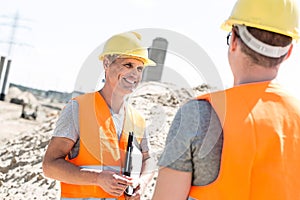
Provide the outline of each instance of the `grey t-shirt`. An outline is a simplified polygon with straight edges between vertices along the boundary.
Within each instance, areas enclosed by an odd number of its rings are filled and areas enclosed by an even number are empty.
[[[169,131],[166,141],[166,145],[164,151],[161,156],[158,165],[161,166],[165,166],[179,171],[192,172],[192,185],[206,185],[212,182],[217,178],[219,171],[222,147],[223,143],[223,136],[221,124],[215,112],[210,103],[204,100],[191,100],[181,107],[176,114]]]
[[[78,108],[79,106],[77,101],[75,100],[70,100],[66,105],[62,111],[56,123],[56,126],[54,130],[53,135],[55,137],[65,137],[70,139],[73,140],[76,144],[72,150],[70,155],[68,156],[75,157],[78,153],[79,148],[78,145],[79,143],[77,142],[80,135],[79,126]],[[148,138],[147,131],[145,131],[143,139],[141,140],[140,149],[143,153],[149,151],[149,144],[147,138]],[[118,127],[122,127],[121,122],[119,119],[123,119],[122,116],[117,116],[120,114],[116,114],[112,113],[114,123],[117,131],[118,131]]]

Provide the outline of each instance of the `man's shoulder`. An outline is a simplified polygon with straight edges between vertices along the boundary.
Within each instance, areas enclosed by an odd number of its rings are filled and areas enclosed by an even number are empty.
[[[194,111],[198,112],[202,112],[211,111],[212,107],[209,101],[208,101],[204,99],[193,99],[189,101],[182,106],[182,110],[186,111],[187,112],[191,111],[196,112]]]

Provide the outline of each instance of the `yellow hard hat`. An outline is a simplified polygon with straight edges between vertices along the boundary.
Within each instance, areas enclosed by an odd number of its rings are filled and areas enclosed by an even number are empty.
[[[148,58],[148,52],[146,48],[141,45],[141,35],[135,32],[126,32],[124,33],[118,34],[113,36],[109,39],[107,41],[104,46],[103,51],[99,57],[100,60],[103,60],[104,56],[107,55],[120,55],[120,57],[132,57],[141,60],[144,64],[146,66],[154,66],[157,64],[156,63]]]
[[[221,27],[225,30],[230,31],[232,27],[232,25],[237,24],[253,27],[260,29],[269,31],[289,36],[298,41],[300,37],[299,32],[299,9],[296,0],[238,0],[235,5],[229,18],[229,19],[224,22]]]

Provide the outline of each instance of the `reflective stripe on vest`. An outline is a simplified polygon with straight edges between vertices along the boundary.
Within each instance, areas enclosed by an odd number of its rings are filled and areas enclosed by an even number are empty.
[[[135,110],[128,106],[125,112],[125,118],[123,131],[119,141],[118,138],[110,111],[105,101],[99,93],[95,92],[79,96],[75,98],[79,105],[80,146],[78,156],[75,158],[70,160],[66,158],[69,162],[86,169],[90,168],[95,170],[106,169],[113,165],[113,170],[117,169],[120,173],[125,161],[125,156],[129,131],[133,131],[135,138],[139,144],[144,135],[145,121]],[[110,195],[103,190],[98,186],[90,186],[74,185],[61,182],[61,196],[67,198],[87,198],[91,197],[100,198],[117,198]],[[137,160],[142,160],[142,156],[141,153]],[[122,196],[117,199],[124,199],[124,197]]]
[[[121,170],[120,166],[102,166],[91,165],[87,166],[78,166],[82,169],[85,169],[91,171],[99,172],[104,171],[109,171],[120,172]]]
[[[205,186],[192,186],[190,190],[190,199],[213,200],[238,200],[242,199],[255,200],[264,200],[268,199],[277,200],[300,200],[300,102],[287,94],[276,84],[269,82],[242,85],[227,90],[198,97],[198,99],[208,100],[212,105],[219,117],[223,128],[223,145],[219,175],[215,181]]]

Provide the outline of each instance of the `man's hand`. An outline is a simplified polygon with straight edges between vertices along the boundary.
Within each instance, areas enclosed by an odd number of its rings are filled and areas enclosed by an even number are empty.
[[[132,185],[133,183],[132,178],[122,175],[116,174],[115,172],[109,171],[102,171],[97,178],[97,182],[100,187],[105,191],[111,195],[116,196],[121,196],[125,190],[127,186]]]
[[[131,196],[127,196],[125,193],[125,200],[140,200],[142,194],[141,193],[140,186],[139,186],[135,188],[134,191],[133,195]]]

